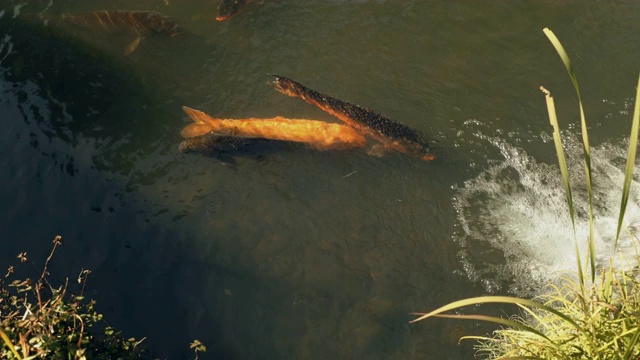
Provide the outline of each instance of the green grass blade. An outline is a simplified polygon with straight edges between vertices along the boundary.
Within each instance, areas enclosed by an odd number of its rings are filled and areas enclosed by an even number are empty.
[[[522,305],[537,308],[553,314],[570,324],[578,330],[582,328],[573,320],[564,314],[553,308],[535,301],[526,299],[504,296],[482,296],[455,301],[430,312],[425,314],[423,313],[413,313],[414,315],[418,315],[419,317],[410,321],[411,324],[448,311],[467,306],[488,303],[504,303],[516,305]]]
[[[468,340],[487,341],[493,341],[496,339],[486,337],[484,336],[480,336],[466,335],[468,336],[464,336],[460,337],[458,344],[463,340]]]
[[[561,174],[565,189],[566,199],[572,224],[574,236],[576,235],[575,222],[575,212],[573,204],[567,164],[563,148],[562,141],[556,114],[554,101],[549,91],[542,87],[541,90],[545,95],[549,119],[553,129],[553,138]]]
[[[620,333],[615,336],[612,336],[610,341],[600,346],[597,350],[598,353],[610,353],[611,351],[615,351],[621,354],[622,350],[619,345],[627,336],[632,334],[634,335],[631,340],[628,341],[628,345],[627,349],[633,349],[638,339],[633,339],[638,335],[638,331],[640,328],[634,328],[636,329],[627,330]],[[607,348],[614,348],[612,350]]]
[[[0,336],[5,344],[11,351],[18,360],[21,360],[22,358],[16,350],[13,344],[5,332],[0,328]]]
[[[631,134],[630,134],[628,154],[627,158],[624,181],[622,199],[620,208],[620,212],[614,245],[614,248],[617,244],[622,226],[622,224],[628,201],[630,191],[630,187],[634,169],[638,139],[640,115],[640,77],[639,77],[636,96],[634,112],[632,122]]]
[[[575,223],[575,212],[572,199],[572,195],[568,171],[559,126],[555,109],[555,102],[549,91],[543,87],[539,87],[545,95],[546,102],[550,123],[553,129],[553,137],[561,175],[565,189],[566,199],[573,230],[578,271],[581,287],[582,289],[584,285],[584,277],[581,258],[578,246]]]
[[[627,349],[624,354],[622,358],[623,359],[627,360],[631,360],[633,355],[633,350],[640,337],[640,327],[638,328],[637,328],[635,333],[633,337],[627,345]]]
[[[590,147],[586,122],[579,86],[570,60],[563,46],[553,32],[546,27],[543,31],[554,47],[562,60],[572,82],[578,98],[581,121],[582,142],[583,148],[585,171],[585,178],[588,195],[589,211],[589,229],[588,250],[592,281],[595,281],[595,251],[594,224],[592,194],[592,180]]]

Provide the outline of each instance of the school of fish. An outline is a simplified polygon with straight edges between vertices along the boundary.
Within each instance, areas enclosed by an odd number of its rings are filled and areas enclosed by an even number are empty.
[[[213,117],[199,110],[183,107],[184,112],[194,121],[180,132],[184,139],[178,147],[182,153],[197,153],[216,156],[255,151],[267,148],[271,149],[299,147],[320,151],[345,150],[367,147],[369,139],[373,144],[367,149],[370,155],[381,156],[389,152],[397,152],[423,160],[433,160],[435,157],[423,135],[419,131],[366,108],[320,93],[286,77],[275,75],[272,84],[274,89],[287,96],[299,98],[336,117],[345,125],[309,119],[291,119],[279,116],[272,118],[223,119]],[[69,25],[111,33],[118,32],[131,34],[136,37],[125,47],[124,55],[133,54],[146,36],[161,36],[174,37],[183,33],[183,29],[172,19],[160,13],[153,11],[104,10],[87,13],[76,14],[66,13],[52,20]],[[215,20],[222,21],[230,19],[244,9],[253,0],[222,0]]]

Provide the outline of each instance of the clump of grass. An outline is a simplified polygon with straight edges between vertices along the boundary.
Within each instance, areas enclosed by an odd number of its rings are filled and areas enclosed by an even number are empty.
[[[77,295],[70,293],[68,279],[63,286],[55,287],[48,282],[48,266],[54,255],[56,248],[62,244],[62,237],[56,236],[53,242],[53,247],[43,267],[40,277],[35,281],[28,278],[11,280],[15,267],[11,266],[0,283],[0,332],[4,345],[0,351],[0,358],[5,359],[141,359],[154,358],[140,345],[143,340],[132,338],[126,339],[118,332],[109,326],[104,325],[103,316],[94,309],[95,301],[86,301],[83,294],[90,271],[83,270],[77,278],[81,287]],[[26,253],[21,253],[18,257],[22,263],[28,262]],[[101,334],[95,334],[94,327],[103,329]]]
[[[590,270],[590,281],[587,282],[579,248],[579,240],[576,235],[571,189],[553,97],[547,89],[541,88],[545,95],[550,122],[553,128],[553,136],[573,227],[577,266],[577,281],[569,277],[565,278],[557,285],[548,284],[547,292],[533,300],[512,297],[490,296],[471,298],[454,302],[428,313],[415,313],[418,317],[411,322],[416,322],[431,317],[440,317],[487,321],[507,326],[494,332],[493,337],[466,336],[460,339],[474,339],[478,341],[476,347],[478,354],[491,359],[640,359],[640,285],[638,274],[640,259],[633,269],[616,269],[611,261],[608,266],[597,269],[595,259],[593,206],[591,192],[591,161],[586,122],[578,83],[569,58],[560,42],[550,30],[545,28],[544,32],[560,56],[571,79],[578,97],[581,121],[586,184],[590,209],[589,216],[589,233],[585,263]],[[639,76],[621,200],[615,247],[621,230],[628,200],[635,161],[640,120],[640,80]],[[477,305],[483,303],[503,303],[514,304],[522,309],[524,314],[507,319],[477,314],[471,315],[444,314],[449,311],[466,306]]]
[[[77,294],[72,293],[68,279],[63,286],[53,287],[48,280],[48,266],[54,255],[56,248],[62,244],[62,237],[56,236],[53,242],[53,247],[43,267],[38,280],[34,281],[28,278],[11,280],[16,267],[10,266],[0,281],[0,354],[0,359],[20,360],[37,359],[71,359],[75,360],[98,359],[120,359],[124,360],[143,359],[156,359],[141,344],[145,339],[126,338],[103,320],[103,315],[95,310],[95,300],[87,301],[83,295],[90,271],[82,270],[77,279],[79,289]],[[206,351],[205,347],[196,339],[192,345],[197,360],[198,352]],[[21,253],[17,257],[22,264],[27,262],[27,253]]]
[[[557,286],[549,285],[550,291],[538,298],[541,303],[554,309],[571,319],[573,323],[569,322],[564,318],[538,307],[520,306],[526,315],[512,318],[517,323],[531,327],[535,332],[514,327],[500,329],[494,332],[493,337],[465,337],[480,341],[475,347],[479,355],[489,359],[522,358],[551,359],[636,359],[640,351],[638,340],[640,333],[640,285],[637,280],[637,273],[627,273],[610,268],[601,270],[598,280],[583,292],[574,280],[566,278]]]

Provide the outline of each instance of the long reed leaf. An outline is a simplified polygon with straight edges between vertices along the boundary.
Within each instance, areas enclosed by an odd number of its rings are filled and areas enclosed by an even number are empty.
[[[555,102],[549,91],[543,87],[540,87],[541,91],[545,94],[545,97],[550,123],[553,129],[553,137],[561,175],[565,189],[566,199],[573,230],[576,256],[578,268],[578,273],[582,290],[584,287],[584,277],[581,258],[577,239],[575,221],[575,212],[572,199],[572,195],[570,181],[561,136],[555,108]]]
[[[632,177],[635,163],[638,138],[640,115],[640,75],[639,77],[637,88],[631,132],[629,142],[629,146],[625,171],[625,175],[620,212],[614,245],[614,248],[617,244],[622,226],[622,224],[628,201]]]
[[[564,314],[553,308],[535,301],[526,299],[504,296],[484,296],[480,297],[476,297],[455,301],[425,314],[423,313],[412,313],[415,315],[419,315],[419,317],[410,321],[411,324],[439,314],[455,309],[471,305],[476,305],[484,303],[504,303],[516,305],[522,305],[541,309],[555,315],[570,324],[578,330],[582,329],[576,322]]]
[[[544,28],[543,31],[554,47],[562,60],[572,82],[578,98],[581,122],[582,141],[584,158],[585,172],[585,177],[588,196],[589,212],[589,227],[588,250],[589,260],[591,271],[591,280],[595,282],[595,267],[596,263],[595,256],[596,256],[595,249],[593,205],[592,186],[592,180],[590,147],[586,122],[581,95],[577,79],[569,58],[563,46],[553,32],[549,28]]]

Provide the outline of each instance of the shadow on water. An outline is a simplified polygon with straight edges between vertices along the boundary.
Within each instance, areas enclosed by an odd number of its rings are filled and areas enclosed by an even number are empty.
[[[0,148],[3,154],[0,167],[5,184],[0,195],[3,217],[0,228],[14,235],[3,247],[1,264],[5,264],[20,251],[27,251],[31,260],[38,264],[43,259],[53,235],[62,234],[64,245],[55,258],[52,270],[53,277],[70,276],[86,267],[93,271],[89,294],[98,300],[100,308],[112,324],[129,335],[141,338],[158,329],[157,336],[151,336],[147,343],[150,348],[173,358],[186,358],[189,342],[197,336],[211,345],[210,352],[213,357],[237,358],[222,345],[215,345],[222,331],[215,318],[208,317],[205,326],[187,325],[185,297],[199,292],[198,287],[182,289],[180,277],[194,279],[206,265],[200,261],[191,259],[193,254],[179,233],[148,225],[144,209],[136,205],[135,189],[141,181],[141,160],[157,153],[177,152],[179,122],[174,128],[159,124],[171,124],[168,118],[179,119],[182,115],[176,101],[165,96],[160,98],[146,79],[130,70],[121,58],[108,56],[108,51],[65,38],[47,28],[10,18],[11,14],[4,13],[0,23],[0,84],[2,123]],[[236,278],[256,288],[259,282],[250,275],[207,262],[206,271],[215,279]],[[148,248],[153,246],[167,250],[149,259]],[[216,281],[208,285],[214,288],[225,282]],[[149,267],[155,268],[153,274],[148,273]]]
[[[88,296],[94,298],[112,325],[131,336],[148,337],[146,344],[162,356],[187,358],[188,342],[197,337],[210,348],[205,358],[359,358],[401,353],[412,357],[425,356],[425,350],[408,341],[406,336],[443,332],[439,325],[410,329],[406,313],[424,306],[421,292],[448,292],[442,287],[424,290],[425,277],[447,277],[454,254],[445,259],[428,256],[405,261],[389,253],[388,239],[397,238],[405,253],[424,240],[422,235],[405,239],[391,227],[378,229],[368,225],[381,220],[378,214],[362,214],[358,206],[338,199],[353,190],[347,179],[364,185],[368,176],[390,179],[415,166],[406,164],[389,173],[379,170],[396,162],[401,157],[371,158],[361,153],[338,159],[329,154],[295,153],[276,154],[266,165],[254,162],[256,170],[249,171],[246,161],[238,172],[230,172],[206,158],[185,158],[177,152],[181,99],[170,89],[158,89],[160,76],[153,68],[133,71],[118,50],[92,46],[36,25],[16,21],[5,14],[0,24],[3,35],[0,51],[1,86],[2,142],[1,174],[7,185],[0,194],[2,212],[7,214],[1,228],[14,238],[4,247],[3,260],[25,250],[33,262],[44,257],[53,234],[62,234],[65,241],[50,270],[54,276],[70,276],[84,268],[92,269]],[[232,194],[238,188],[218,189],[220,176],[236,178],[256,173],[265,176],[252,193],[234,193],[244,199],[220,195],[220,190]],[[307,219],[319,218],[352,232],[348,243],[309,233],[318,230],[318,224],[303,221],[293,213],[302,212]],[[388,187],[379,189],[390,196],[384,207],[385,214],[398,217],[415,207],[390,198],[408,199],[408,192]],[[309,175],[283,178],[277,173],[309,171],[299,163],[318,162],[326,166],[327,183]],[[291,208],[264,213],[273,201],[290,202]],[[445,325],[444,337],[453,343],[453,335],[462,332],[456,325]],[[398,306],[386,294],[390,289],[409,300]],[[358,172],[346,177],[353,161],[361,163]],[[416,272],[409,280],[403,275],[408,267]],[[468,353],[469,347],[457,347],[453,352]],[[308,193],[308,186],[320,189],[318,193]],[[359,187],[365,197],[375,193]],[[434,251],[440,254],[451,252],[445,247]],[[441,339],[427,339],[435,347]],[[176,183],[184,184],[169,195]],[[287,233],[272,231],[286,227]],[[416,226],[405,220],[402,226]],[[239,202],[229,209],[229,201]],[[350,222],[363,216],[359,224]],[[337,197],[322,197],[333,192]]]
[[[113,325],[134,337],[148,336],[147,345],[164,357],[187,358],[189,341],[197,337],[209,347],[203,358],[253,359],[258,358],[471,358],[471,344],[456,345],[463,333],[486,334],[492,328],[437,319],[410,327],[408,312],[427,310],[456,299],[488,292],[462,270],[465,260],[492,249],[480,241],[477,251],[463,252],[450,236],[459,220],[451,203],[464,183],[501,161],[502,149],[477,134],[484,131],[536,158],[553,161],[553,151],[540,134],[548,128],[537,87],[543,78],[559,79],[556,57],[537,54],[547,46],[538,29],[555,24],[566,33],[586,34],[575,53],[585,58],[609,40],[595,37],[605,2],[587,6],[571,22],[565,19],[570,2],[516,6],[410,1],[264,1],[225,23],[214,23],[215,5],[194,0],[167,5],[161,0],[136,1],[137,9],[165,10],[186,26],[187,35],[177,38],[148,37],[131,56],[122,56],[131,36],[108,35],[12,19],[14,6],[6,6],[2,19],[0,138],[0,174],[7,184],[0,192],[3,231],[12,238],[2,254],[4,259],[26,250],[32,259],[42,258],[53,235],[63,234],[65,243],[51,272],[68,276],[85,267],[94,271],[89,280],[90,292]],[[231,118],[285,116],[336,120],[294,99],[285,98],[265,85],[269,73],[283,73],[339,98],[369,107],[436,137],[439,160],[428,164],[392,154],[378,159],[357,151],[335,154],[298,151],[269,153],[264,162],[241,158],[235,171],[219,165],[215,159],[178,154],[179,130],[188,122],[180,106],[193,106],[213,115]],[[514,217],[501,190],[489,202],[471,193],[466,214],[479,227]],[[99,10],[89,1],[55,2],[46,14]],[[606,121],[604,140],[618,133],[623,121]],[[21,13],[41,11],[47,3],[36,1],[21,8]],[[530,240],[537,227],[516,228],[509,229]],[[632,11],[612,7],[608,15],[612,20]],[[556,85],[558,98],[570,98],[573,90]],[[128,1],[102,1],[111,9],[128,6]],[[515,271],[505,271],[504,289],[514,282]],[[611,34],[628,28],[611,20]],[[625,70],[615,70],[614,81],[626,76],[630,61]],[[606,80],[601,84],[608,92],[619,83]],[[618,102],[626,96],[622,90],[611,97]],[[473,232],[489,239],[496,232]],[[627,50],[611,49],[619,59]],[[505,173],[509,187],[516,174]],[[487,182],[475,181],[480,193]],[[513,163],[529,158],[511,155]]]

